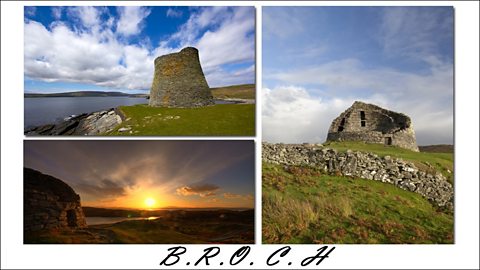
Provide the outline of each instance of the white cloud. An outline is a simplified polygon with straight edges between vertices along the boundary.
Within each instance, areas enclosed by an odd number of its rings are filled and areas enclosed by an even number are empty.
[[[254,18],[252,9],[237,9],[232,15],[231,17],[223,21],[222,25],[215,31],[207,31],[196,44],[201,53],[200,58],[205,69],[213,66],[217,66],[230,63],[237,63],[255,59],[254,58],[255,50],[254,38],[251,33],[254,29]]]
[[[439,42],[451,40],[453,36],[453,17],[448,15],[449,10],[442,8],[438,9],[430,7],[410,8],[412,7],[390,7],[383,10],[380,32],[378,36],[383,47],[387,55],[404,56],[423,59],[425,55],[429,55],[438,53]]]
[[[68,11],[70,15],[76,18],[80,19],[80,20],[85,27],[90,28],[88,27],[98,26],[100,23],[100,16],[102,12],[102,10],[98,8],[90,6],[80,6],[78,7],[71,7]]]
[[[419,144],[453,143],[453,62],[451,50],[453,29],[452,9],[448,7],[413,7],[337,8],[323,7],[316,8],[268,7],[263,9],[264,62],[263,66],[264,94],[263,131],[266,140],[290,142],[316,142],[325,140],[331,121],[356,100],[374,103],[385,108],[411,115]],[[351,25],[364,16],[371,16],[364,24]],[[334,29],[325,26],[335,24]],[[333,104],[342,104],[341,109]]]
[[[136,35],[140,33],[142,28],[141,22],[150,14],[150,10],[144,7],[132,6],[127,6],[125,7],[119,7],[118,10],[120,17],[117,23],[116,32],[124,36]]]
[[[176,189],[176,194],[184,196],[188,196],[197,195],[201,197],[208,197],[215,196],[217,191],[219,190],[219,187],[215,185],[209,184],[203,184],[201,185],[183,186]]]
[[[53,7],[51,8],[52,14],[53,17],[57,20],[61,19],[63,10],[63,7],[59,6],[57,7]]]
[[[273,89],[262,88],[262,128],[263,140],[270,142],[299,143],[308,142],[323,142],[326,138],[328,128],[332,120],[342,111],[352,103],[352,101],[339,99],[325,101],[317,97],[311,96],[305,88],[294,86],[280,86]]]
[[[233,193],[227,192],[225,193],[223,193],[223,197],[227,199],[233,199],[249,201],[253,201],[254,199],[253,195],[249,194],[244,195],[240,194]]]
[[[262,15],[262,23],[263,29],[262,35],[267,39],[273,38],[286,39],[304,32],[305,30],[306,22],[309,18],[309,12],[308,8],[302,7],[291,7],[287,8],[279,7],[264,7]]]
[[[250,7],[237,7],[233,9],[226,7],[211,7],[198,10],[192,14],[188,21],[180,27],[179,31],[173,34],[166,40],[162,42],[156,50],[159,51],[177,51],[186,46],[192,46],[198,48],[200,60],[210,86],[220,86],[238,83],[236,82],[245,83],[245,79],[249,81],[254,81],[254,76],[253,72],[241,74],[234,72],[226,72],[222,65],[236,63],[242,63],[255,60],[255,39],[254,35],[255,23],[254,9]],[[169,44],[177,44],[173,47]]]
[[[182,11],[174,9],[175,8],[168,8],[166,14],[167,17],[175,18],[179,18],[182,17],[183,13]]]
[[[36,7],[34,6],[25,6],[25,9],[24,10],[26,15],[33,16],[36,14]]]
[[[50,31],[41,24],[34,21],[30,21],[25,24],[25,50],[24,69],[26,77],[48,81],[62,81],[86,83],[117,88],[138,89],[147,89],[151,82],[153,66],[145,64],[154,62],[147,49],[135,46],[124,46],[112,38],[105,42],[99,42],[103,35],[98,35],[86,33],[78,34],[62,24],[54,25]],[[123,60],[126,66],[118,65]]]
[[[254,65],[249,66],[249,67],[231,72],[227,71],[219,66],[213,68],[207,69],[203,69],[208,83],[210,87],[221,86],[234,85],[250,83],[255,83],[255,69]]]
[[[332,62],[315,67],[269,75],[286,83],[292,83],[298,85],[317,85],[322,91],[292,86],[269,89],[264,89],[262,98],[263,108],[263,132],[265,140],[275,142],[321,142],[325,140],[330,122],[356,100],[373,103],[388,109],[404,113],[411,116],[419,145],[453,142],[453,70],[449,64],[438,65],[431,68],[431,73],[423,75],[397,71],[389,69],[368,69],[362,66],[360,62],[353,60],[346,60]],[[321,92],[323,99],[316,97],[310,93]],[[289,132],[284,132],[287,125]]]
[[[124,37],[141,33],[142,22],[151,11],[141,7],[129,7],[119,10],[120,15],[118,19],[111,17],[106,9],[90,7],[73,7],[66,10],[72,20],[79,22],[83,27],[72,27],[60,21],[52,22],[48,28],[36,21],[26,19],[24,27],[25,38],[24,53],[24,73],[27,78],[53,82],[58,81],[83,83],[121,89],[149,89],[153,78],[154,60],[158,56],[179,51],[183,46],[192,45],[199,48],[201,64],[211,87],[251,82],[255,79],[253,65],[243,69],[224,68],[225,64],[254,61],[254,38],[252,34],[254,27],[254,9],[241,7],[231,10],[223,7],[205,8],[194,12],[188,22],[180,27],[180,31],[171,35],[167,40],[162,41],[158,47],[153,48],[147,44],[128,44]],[[172,40],[182,41],[175,46],[170,45]],[[100,20],[102,14],[110,17]],[[205,32],[205,27],[211,30]],[[201,34],[201,28],[205,33]]]

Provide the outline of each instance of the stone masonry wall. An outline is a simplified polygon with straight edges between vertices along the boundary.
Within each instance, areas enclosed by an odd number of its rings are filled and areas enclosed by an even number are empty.
[[[26,168],[24,170],[24,232],[53,229],[68,228],[80,228],[86,226],[86,220],[80,202],[80,196],[74,192],[72,188],[62,181],[51,176],[43,174],[37,171]]]
[[[416,143],[415,134],[411,120],[407,115],[387,110],[372,104],[356,101],[353,105],[333,120],[328,132],[327,141],[361,141],[369,143],[385,144],[397,146],[414,151],[418,151],[418,147]]]
[[[154,77],[150,93],[149,106],[175,107],[197,107],[209,105],[213,105],[214,101],[200,64],[198,50],[191,47],[183,48],[180,52],[161,56],[155,59],[155,70]]]
[[[434,175],[421,171],[411,163],[398,159],[389,156],[381,157],[375,154],[355,151],[339,152],[335,150],[319,146],[284,144],[276,144],[262,143],[262,161],[276,164],[287,165],[304,165],[316,167],[321,169],[328,174],[339,173],[345,176],[352,176],[366,179],[379,181],[392,184],[402,189],[418,193],[439,207],[445,208],[453,210],[454,191],[452,186],[441,173]]]

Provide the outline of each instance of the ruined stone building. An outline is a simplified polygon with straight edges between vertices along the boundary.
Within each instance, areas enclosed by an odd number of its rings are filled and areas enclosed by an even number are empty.
[[[67,228],[77,228],[86,226],[86,220],[80,202],[80,196],[68,185],[62,181],[54,177],[44,174],[32,169],[24,168],[24,232],[27,233],[32,231]]]
[[[407,115],[384,109],[376,105],[355,101],[353,105],[342,113],[338,117],[333,120],[328,132],[327,141],[360,141],[368,143],[374,143],[388,145],[392,145],[408,149],[415,151],[419,151],[416,142],[415,134],[411,120]]]
[[[186,47],[179,52],[160,56],[154,60],[155,68],[154,77],[150,93],[149,106],[175,107],[199,107],[214,104],[214,100],[200,64],[198,50],[192,47]]]

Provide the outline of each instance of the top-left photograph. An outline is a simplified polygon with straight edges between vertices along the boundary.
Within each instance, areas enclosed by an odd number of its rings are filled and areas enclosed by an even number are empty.
[[[24,11],[24,135],[30,136],[255,136],[255,103],[256,98],[255,55],[255,7],[187,7],[93,6],[25,6]]]

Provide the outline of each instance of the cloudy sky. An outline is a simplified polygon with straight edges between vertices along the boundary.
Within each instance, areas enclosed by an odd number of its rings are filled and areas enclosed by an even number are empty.
[[[211,87],[248,83],[254,83],[255,77],[254,67],[255,45],[255,11],[252,7],[99,7],[83,6],[85,7],[25,7],[24,24],[24,83],[26,92],[56,92],[90,90],[101,91],[113,90],[135,92],[144,92],[150,88],[154,69],[153,61],[158,56],[178,51],[187,46],[193,46],[199,49],[201,63],[208,82]]]
[[[152,198],[156,201],[154,208],[169,207],[254,207],[254,141],[114,141],[110,140],[66,141],[35,141],[29,140],[24,143],[24,166],[58,178],[70,185],[81,196],[82,206],[137,208],[145,208],[145,199]]]
[[[453,8],[449,7],[263,7],[262,41],[263,69],[262,109],[263,117],[263,139],[272,142],[325,142],[330,122],[357,100],[376,104],[385,108],[407,114],[411,116],[419,145],[453,143]]]

